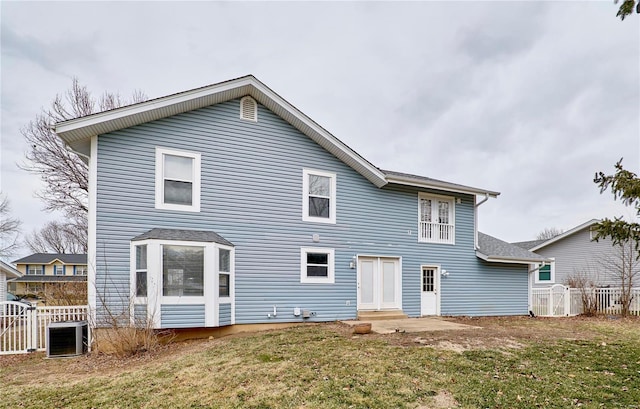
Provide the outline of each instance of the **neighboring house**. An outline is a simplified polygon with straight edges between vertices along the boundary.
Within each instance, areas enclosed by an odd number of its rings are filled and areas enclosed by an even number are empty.
[[[532,266],[531,281],[532,288],[541,288],[559,284],[567,285],[571,277],[583,277],[594,282],[597,286],[606,286],[617,287],[621,285],[610,270],[615,269],[614,264],[620,264],[620,250],[618,246],[613,246],[610,239],[601,239],[597,242],[592,240],[595,236],[594,227],[601,220],[593,219],[550,239],[521,242],[513,244],[545,257],[553,261],[542,266]]]
[[[7,283],[7,279],[14,279],[18,278],[22,276],[22,274],[12,266],[5,262],[0,260],[0,302],[5,301],[6,293],[8,290]]]
[[[208,327],[243,324],[354,319],[363,311],[394,311],[413,317],[424,315],[511,315],[528,313],[528,265],[542,257],[523,251],[516,257],[510,257],[508,243],[480,250],[487,236],[477,234],[476,208],[498,192],[377,168],[254,77],[248,76],[56,124],[55,132],[89,164],[89,302],[98,319],[121,312],[150,319],[155,328]]]
[[[23,276],[12,280],[8,283],[11,291],[18,295],[35,295],[45,292],[48,286],[52,283],[86,282],[88,270],[87,265],[87,254],[81,254],[37,253],[14,261],[16,268]]]

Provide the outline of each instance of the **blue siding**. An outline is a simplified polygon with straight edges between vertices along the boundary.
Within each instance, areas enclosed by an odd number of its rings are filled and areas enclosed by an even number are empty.
[[[129,286],[129,240],[154,227],[214,230],[236,245],[235,284],[237,323],[282,322],[295,320],[293,308],[298,307],[316,312],[311,321],[328,321],[356,317],[356,270],[348,267],[355,254],[402,256],[403,310],[410,316],[420,316],[420,264],[439,264],[452,274],[442,280],[442,314],[525,314],[527,306],[527,268],[517,269],[485,264],[474,255],[473,196],[458,194],[461,203],[455,205],[456,245],[418,243],[418,188],[386,185],[380,189],[260,104],[259,121],[255,123],[238,119],[239,99],[119,131],[99,137],[97,231],[98,290],[111,305],[123,305]],[[202,154],[201,212],[197,213],[155,210],[155,146],[195,151]],[[333,172],[337,173],[337,224],[302,222],[302,168]],[[335,248],[335,284],[300,284],[300,248],[313,246]],[[512,294],[523,292],[524,310]],[[278,308],[277,318],[267,318],[274,305]],[[313,233],[321,235],[319,244],[312,242]]]
[[[219,307],[219,324],[220,326],[231,325],[232,320],[231,319],[231,304],[220,304]]]
[[[135,304],[134,307],[134,316],[135,322],[137,326],[147,326],[147,305],[145,304]]]
[[[161,328],[180,328],[201,327],[205,326],[205,305],[171,305],[163,304],[161,307]]]

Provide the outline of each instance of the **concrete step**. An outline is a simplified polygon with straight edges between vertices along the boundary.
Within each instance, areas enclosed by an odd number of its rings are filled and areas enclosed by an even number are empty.
[[[409,317],[400,310],[384,310],[382,311],[358,311],[357,319],[361,321],[387,320],[405,319]]]

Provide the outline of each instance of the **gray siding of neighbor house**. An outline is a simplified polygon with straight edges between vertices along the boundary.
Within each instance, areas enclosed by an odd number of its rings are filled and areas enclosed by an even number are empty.
[[[313,322],[354,318],[356,314],[356,270],[348,267],[355,255],[397,256],[402,258],[402,309],[410,316],[420,316],[420,265],[437,264],[451,273],[442,280],[442,315],[482,315],[527,314],[527,268],[485,264],[474,255],[474,196],[436,191],[431,192],[461,198],[461,203],[455,205],[456,245],[418,243],[418,189],[404,186],[385,186],[381,190],[261,104],[257,123],[240,120],[238,99],[104,135],[98,137],[97,238],[97,287],[114,307],[123,303],[122,294],[129,294],[129,251],[130,239],[155,227],[163,228],[213,230],[235,245],[235,270],[236,324],[302,321],[292,313],[295,306],[316,312]],[[202,153],[201,211],[197,213],[155,209],[155,147],[172,148]],[[337,173],[337,221],[335,225],[302,221],[302,176],[303,168]],[[300,284],[300,251],[301,247],[335,248],[335,284]],[[268,317],[275,305],[278,313],[274,319]],[[317,244],[311,240],[315,233],[321,238]]]
[[[232,320],[231,319],[231,304],[220,304],[219,307],[219,324],[220,326],[231,325]]]
[[[570,276],[583,275],[591,279],[598,285],[610,285],[617,288],[620,284],[610,273],[612,262],[617,256],[619,260],[618,250],[614,247],[609,239],[600,240],[599,242],[591,241],[589,227],[536,251],[536,253],[546,257],[555,258],[555,283],[566,285]],[[533,283],[534,288],[543,288],[554,284],[539,284]]]

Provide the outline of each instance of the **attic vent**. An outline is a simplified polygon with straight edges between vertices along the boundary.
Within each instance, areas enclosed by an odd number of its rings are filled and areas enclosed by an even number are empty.
[[[240,104],[240,118],[246,120],[257,122],[257,104],[255,100],[248,96],[246,96],[241,99]]]

